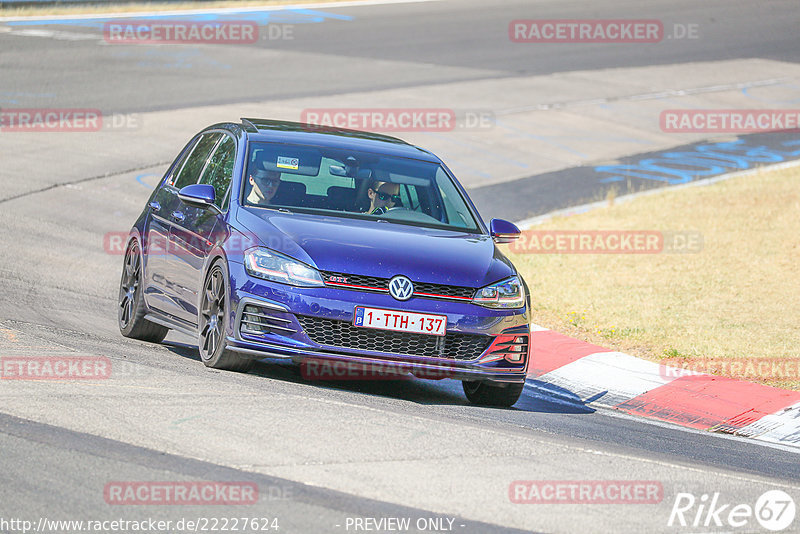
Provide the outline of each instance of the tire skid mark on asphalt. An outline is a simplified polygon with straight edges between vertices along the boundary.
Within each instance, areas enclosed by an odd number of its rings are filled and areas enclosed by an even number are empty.
[[[63,182],[52,184],[42,188],[35,190],[24,192],[10,197],[0,198],[0,204],[52,190],[61,187],[67,187],[79,184],[123,175],[139,171],[143,171],[154,168],[169,165],[172,161],[163,161],[118,171],[114,171],[94,176]]]

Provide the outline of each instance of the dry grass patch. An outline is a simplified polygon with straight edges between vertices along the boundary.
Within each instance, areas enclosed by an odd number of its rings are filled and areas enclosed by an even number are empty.
[[[741,177],[707,186],[670,190],[576,216],[551,220],[534,230],[626,230],[699,231],[703,236],[702,252],[691,254],[509,254],[531,288],[534,322],[581,339],[657,361],[682,361],[701,367],[710,359],[717,363],[710,372],[799,389],[798,371],[800,364],[800,166],[789,169]],[[764,361],[777,364],[766,371],[763,364],[753,377],[753,365]],[[733,368],[723,362],[737,363]]]

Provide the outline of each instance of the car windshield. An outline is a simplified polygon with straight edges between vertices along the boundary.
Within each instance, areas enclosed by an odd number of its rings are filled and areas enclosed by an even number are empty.
[[[243,205],[354,218],[382,220],[403,224],[459,230],[480,234],[480,228],[472,211],[451,178],[439,164],[378,154],[311,146],[265,143],[252,143],[242,190]]]

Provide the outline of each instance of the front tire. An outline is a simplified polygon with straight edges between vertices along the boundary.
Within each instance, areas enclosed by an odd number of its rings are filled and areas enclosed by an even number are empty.
[[[524,383],[515,383],[504,386],[499,386],[491,385],[487,382],[473,381],[463,381],[462,384],[465,395],[470,402],[477,405],[503,407],[511,407],[517,402],[524,388]]]
[[[154,343],[160,343],[168,333],[169,329],[144,319],[146,309],[143,302],[142,289],[142,266],[139,242],[133,240],[126,251],[120,284],[118,304],[118,324],[121,334],[126,337]]]
[[[217,369],[244,372],[248,371],[254,364],[254,360],[240,356],[226,348],[227,321],[229,316],[228,309],[228,292],[227,273],[223,262],[218,260],[212,266],[207,275],[205,280],[198,320],[199,330],[199,339],[198,343],[201,359],[206,366]]]

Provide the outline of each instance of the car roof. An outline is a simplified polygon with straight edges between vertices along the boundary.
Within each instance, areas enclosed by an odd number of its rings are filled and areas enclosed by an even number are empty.
[[[376,133],[295,122],[265,119],[243,118],[241,126],[246,132],[249,141],[297,144],[364,151],[441,163],[440,159],[428,151],[395,137]]]

